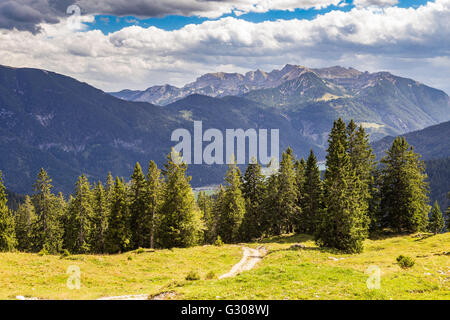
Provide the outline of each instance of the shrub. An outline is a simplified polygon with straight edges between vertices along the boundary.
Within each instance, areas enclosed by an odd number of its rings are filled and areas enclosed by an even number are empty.
[[[48,249],[44,248],[38,253],[39,256],[43,256],[51,254],[46,250]]]
[[[200,277],[198,273],[193,271],[190,271],[187,275],[185,279],[189,281],[193,281],[201,279],[200,278]]]
[[[138,254],[144,253],[146,251],[142,248],[139,248],[135,250],[135,253]]]
[[[70,252],[66,249],[65,249],[61,252],[61,256],[59,257],[64,258],[65,258],[70,256]]]
[[[132,256],[128,256],[127,259],[128,260],[130,261],[133,260]]]
[[[208,280],[211,280],[215,278],[215,274],[214,271],[209,271],[206,276],[207,281]]]
[[[415,262],[413,258],[406,256],[401,255],[396,258],[398,264],[401,268],[406,269],[411,267],[414,266]]]
[[[217,236],[217,238],[214,243],[215,246],[223,246],[224,244],[220,236]]]

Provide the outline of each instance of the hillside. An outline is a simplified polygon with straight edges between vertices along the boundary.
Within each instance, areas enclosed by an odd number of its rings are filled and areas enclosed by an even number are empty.
[[[239,246],[227,245],[222,247],[206,246],[185,249],[136,251],[118,255],[78,255],[61,258],[57,256],[43,256],[25,253],[0,253],[0,299],[14,299],[19,296],[47,299],[93,299],[124,295],[139,295],[158,296],[167,299],[310,299],[314,300],[329,299],[450,299],[450,290],[448,275],[450,271],[448,261],[450,233],[430,237],[396,236],[375,240],[366,240],[364,253],[354,255],[341,254],[330,250],[317,248],[308,236],[301,235],[272,238],[260,243],[244,244],[253,248],[262,245],[268,250],[263,259],[251,270],[226,279],[218,280],[219,276],[228,272],[241,259],[242,250]],[[79,290],[69,290],[66,285],[68,277],[66,271],[69,266],[79,266],[81,274],[81,286]],[[366,283],[369,277],[368,268],[375,265],[381,269],[380,289],[368,289]],[[417,262],[411,269],[401,269],[396,263],[396,259],[400,254],[410,256]],[[189,271],[197,272],[201,280],[193,281],[184,280]],[[295,243],[302,243],[306,248],[289,249]]]
[[[207,74],[181,88],[168,85],[151,87],[143,91],[125,90],[111,94],[122,99],[136,101],[144,101],[162,105],[170,104],[192,94],[200,94],[213,97],[238,96],[260,103],[264,107],[271,107],[292,120],[294,127],[314,143],[322,148],[326,145],[326,133],[330,129],[332,121],[339,117],[349,120],[353,119],[364,124],[374,141],[388,135],[397,135],[427,127],[450,119],[450,99],[445,92],[427,86],[414,80],[400,77],[387,72],[362,72],[352,68],[334,67],[315,69],[288,64],[280,70],[266,72],[259,70],[249,72],[245,74],[220,72]]]
[[[320,160],[324,159],[328,133],[334,120],[340,117],[347,121],[352,119],[366,126],[373,140],[389,135],[395,135],[449,118],[448,96],[443,92],[420,85],[400,81],[388,74],[381,77],[396,82],[395,88],[389,85],[390,81],[373,79],[372,75],[358,72],[353,69],[333,68],[320,71],[288,65],[281,70],[269,73],[256,72],[243,78],[261,86],[281,85],[288,92],[294,92],[293,99],[301,104],[279,107],[268,101],[260,101],[249,94],[244,97],[240,96],[213,97],[193,94],[163,107],[143,102],[131,102],[116,98],[93,87],[69,77],[39,69],[0,67],[0,140],[4,151],[0,157],[0,168],[4,173],[4,179],[8,189],[21,194],[30,193],[37,173],[42,166],[49,172],[57,191],[68,193],[72,191],[76,177],[83,173],[92,181],[105,179],[108,171],[117,176],[129,177],[137,160],[145,168],[150,160],[154,160],[161,166],[174,143],[170,140],[172,131],[179,128],[188,129],[193,135],[193,120],[203,120],[203,129],[215,128],[224,133],[226,129],[280,129],[280,152],[290,145],[298,157],[306,157],[312,147]],[[194,187],[222,183],[226,166],[190,165],[188,172]],[[221,74],[201,78],[197,84],[203,86],[214,78],[217,83],[230,85],[238,75]],[[380,104],[395,96],[405,102],[400,109]],[[393,90],[392,94],[377,91],[380,83]],[[364,99],[374,101],[381,100],[379,106],[362,103]],[[348,81],[348,76],[362,78],[361,83]],[[348,91],[359,92],[359,98],[346,96]],[[305,98],[294,98],[300,96],[297,90],[304,92]],[[165,87],[168,95],[174,87]],[[373,83],[367,87],[363,84],[367,82]],[[402,95],[398,95],[399,90],[405,91]],[[414,96],[417,104],[411,102]],[[421,109],[416,109],[420,101]],[[137,92],[128,92],[131,96]]]
[[[403,135],[410,145],[414,146],[415,151],[421,154],[423,160],[428,160],[450,157],[450,121],[447,122],[425,128],[425,129],[407,133]],[[379,160],[383,156],[385,151],[390,147],[395,137],[387,136],[380,140],[372,143],[373,149]]]

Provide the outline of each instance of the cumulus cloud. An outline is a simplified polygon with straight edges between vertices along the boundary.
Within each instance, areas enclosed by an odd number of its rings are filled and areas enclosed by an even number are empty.
[[[151,85],[168,83],[180,86],[204,73],[216,71],[231,71],[242,72],[258,68],[269,70],[287,63],[294,63],[314,67],[337,65],[352,66],[364,70],[375,71],[383,69],[443,88],[450,92],[448,81],[441,81],[447,78],[450,71],[449,55],[450,49],[450,0],[437,0],[417,8],[387,8],[381,11],[371,8],[355,8],[348,12],[334,11],[319,16],[311,20],[283,20],[254,23],[230,17],[195,25],[188,25],[181,29],[173,31],[166,31],[155,27],[145,28],[133,26],[105,35],[98,30],[76,33],[63,22],[55,25],[43,24],[41,33],[35,35],[17,30],[0,32],[0,63],[13,66],[29,66],[43,68],[70,75],[108,91],[129,88],[143,89]]]
[[[214,0],[114,0],[100,0],[96,1],[88,0],[1,0],[0,5],[0,28],[26,30],[35,33],[40,32],[40,23],[56,24],[67,15],[66,9],[71,5],[76,5],[81,9],[81,13],[89,15],[98,14],[107,14],[121,16],[133,16],[141,18],[158,17],[170,15],[197,16],[211,18],[217,18],[225,14],[235,13],[238,15],[250,12],[266,12],[270,10],[293,10],[299,8],[305,9],[314,8],[318,9],[332,5],[338,5],[342,0]]]

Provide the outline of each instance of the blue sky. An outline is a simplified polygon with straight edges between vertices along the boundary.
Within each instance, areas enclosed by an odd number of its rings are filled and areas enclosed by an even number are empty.
[[[282,10],[271,10],[267,12],[261,13],[252,12],[241,15],[227,14],[214,19],[195,16],[170,15],[160,18],[154,18],[140,19],[133,16],[95,15],[95,21],[91,23],[86,23],[88,30],[101,30],[104,34],[108,34],[130,26],[136,25],[145,28],[152,26],[169,31],[177,30],[189,24],[200,24],[206,21],[217,20],[226,17],[232,17],[255,23],[266,21],[286,20],[297,19],[305,19],[309,20],[313,19],[319,15],[336,10],[345,12],[355,8],[351,0],[345,0],[340,3],[346,3],[346,6],[336,6],[332,5],[322,9],[308,9]],[[429,0],[399,0],[396,6],[403,8],[417,8],[418,6],[426,4]]]

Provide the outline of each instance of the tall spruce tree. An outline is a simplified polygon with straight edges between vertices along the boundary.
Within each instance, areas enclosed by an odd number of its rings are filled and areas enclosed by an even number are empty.
[[[229,243],[235,242],[240,240],[240,229],[245,213],[245,201],[242,192],[242,177],[239,169],[234,161],[229,166],[225,177],[226,185],[225,184],[224,196],[222,200],[222,212],[219,218],[218,227],[218,233],[224,242]]]
[[[307,232],[308,228],[308,220],[303,211],[304,193],[305,175],[306,163],[303,157],[301,160],[296,160],[294,166],[296,176],[297,194],[297,204],[301,210],[300,213],[295,220],[295,225],[296,223],[295,229],[297,233],[302,233]]]
[[[407,232],[412,233],[426,230],[429,210],[428,183],[425,181],[427,177],[425,173],[424,163],[419,158],[412,148],[406,141],[404,137],[398,137],[394,140],[390,149],[386,152],[386,156],[381,161],[383,165],[380,180],[381,178],[380,195],[381,193],[380,212],[383,214],[381,218],[384,227],[391,228],[398,232]]]
[[[106,253],[106,238],[108,227],[109,218],[110,212],[110,206],[107,202],[107,198],[106,193],[101,182],[98,182],[93,191],[93,205],[92,203],[93,211],[92,227],[91,240],[91,247],[93,252],[100,253]]]
[[[318,168],[317,160],[312,149],[306,163],[305,174],[303,187],[302,207],[303,227],[305,232],[309,234],[315,234],[321,208],[322,198],[322,184],[319,167]]]
[[[158,224],[158,220],[160,215],[160,209],[162,202],[163,181],[161,176],[161,172],[154,161],[150,161],[148,170],[147,175],[147,206],[146,211],[147,215],[144,218],[142,223],[147,226],[147,228],[149,231],[148,235],[149,245],[150,248],[154,248],[155,242],[154,238],[156,233],[155,229]]]
[[[109,219],[108,224],[108,229],[106,239],[106,248],[107,252],[112,253],[124,252],[131,248],[131,236],[129,206],[126,187],[122,179],[117,177],[113,188]]]
[[[440,233],[444,230],[445,226],[445,221],[438,203],[436,200],[432,208],[430,217],[429,218],[428,230],[433,233],[435,234],[439,234]]]
[[[261,230],[262,218],[262,206],[265,194],[265,178],[261,170],[261,166],[254,157],[247,167],[244,176],[244,181],[242,187],[243,195],[245,202],[245,213],[241,227],[241,240],[245,241],[249,241],[262,235]]]
[[[130,210],[132,235],[134,248],[143,247],[149,247],[149,226],[146,220],[149,214],[148,209],[149,200],[148,197],[149,196],[147,182],[139,163],[136,163],[133,174],[131,177],[131,183],[130,187],[131,191]]]
[[[0,170],[0,251],[13,251],[17,243],[15,233],[15,223],[12,211],[6,206],[7,198],[4,185],[3,184],[2,172]]]
[[[15,214],[15,226],[17,242],[17,249],[20,251],[28,252],[32,251],[33,247],[33,226],[36,222],[37,218],[33,204],[30,197],[26,195],[24,203],[20,204]]]
[[[376,200],[371,198],[376,194],[374,181],[375,157],[370,146],[369,137],[362,125],[358,127],[352,119],[347,126],[348,146],[347,151],[350,157],[350,161],[355,173],[359,180],[359,192],[361,196],[361,209],[367,212],[369,219],[375,219],[376,215],[376,207],[374,204]]]
[[[298,203],[298,198],[300,197],[297,185],[297,177],[294,165],[295,158],[292,150],[289,146],[286,151],[282,155],[282,159],[280,163],[280,168],[278,174],[278,190],[276,207],[278,210],[277,225],[276,223],[277,234],[292,232],[294,231],[294,227],[300,219],[301,213],[301,209]],[[301,225],[296,227],[301,229]]]
[[[167,162],[164,166],[163,173],[165,177],[164,195],[158,229],[158,238],[159,246],[164,248],[181,247],[189,247],[200,243],[202,240],[204,226],[202,220],[201,212],[197,206],[193,192],[189,182],[191,177],[186,176],[187,164],[183,162],[181,156],[174,150],[167,156]]]
[[[75,186],[75,196],[69,207],[68,221],[67,221],[65,237],[65,245],[68,250],[73,253],[89,253],[91,249],[91,242],[92,222],[94,213],[93,208],[93,197],[90,184],[86,176],[82,174],[78,179]]]
[[[365,200],[360,194],[361,187],[360,182],[352,165],[350,157],[348,153],[348,142],[345,123],[342,119],[338,119],[334,124],[329,136],[327,154],[327,168],[325,173],[324,188],[324,205],[325,209],[320,218],[320,222],[316,234],[316,242],[321,246],[330,247],[351,253],[357,253],[363,251],[363,242],[366,238],[368,233],[368,222],[367,211],[365,207],[360,204]]]
[[[203,220],[205,228],[204,231],[204,243],[210,244],[213,243],[216,238],[216,222],[214,214],[213,205],[213,201],[211,197],[207,195],[204,191],[199,191],[197,198],[197,204],[199,208],[203,214]]]
[[[62,247],[64,230],[61,222],[62,216],[60,199],[54,195],[51,191],[53,187],[51,184],[52,181],[45,170],[42,168],[39,173],[35,184],[34,185],[35,193],[32,198],[37,217],[38,217],[33,231],[34,237],[33,246],[34,244],[34,251],[44,250],[50,253],[56,253],[60,251]]]

